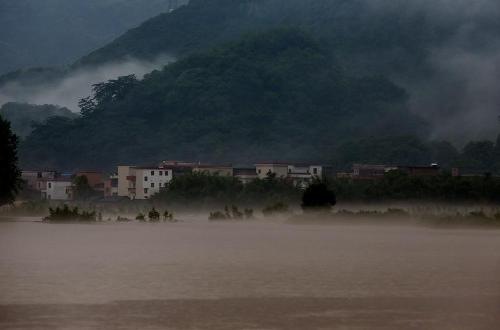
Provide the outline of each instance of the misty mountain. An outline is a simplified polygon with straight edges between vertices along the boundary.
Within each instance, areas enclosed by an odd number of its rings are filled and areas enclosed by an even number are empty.
[[[335,56],[335,61],[352,76],[378,75],[385,76],[406,89],[409,95],[409,105],[412,112],[426,119],[431,125],[430,138],[448,139],[459,145],[470,139],[494,138],[498,132],[497,116],[500,99],[496,83],[500,78],[500,42],[496,39],[500,28],[500,2],[493,0],[480,0],[472,2],[464,0],[210,0],[194,0],[170,14],[161,14],[132,29],[107,45],[85,56],[63,71],[70,75],[77,70],[99,70],[100,66],[126,61],[131,57],[145,61],[156,59],[160,55],[181,58],[238,38],[244,33],[278,27],[298,27],[313,36]],[[52,96],[46,100],[46,85],[36,85],[42,79],[31,71],[21,71],[0,79],[0,103],[11,100],[47,103],[57,103]],[[59,88],[58,70],[40,73]],[[43,89],[35,94],[43,97],[31,98],[33,84]],[[75,89],[70,90],[61,94],[73,94]],[[122,70],[124,75],[135,72]]]
[[[97,48],[101,47],[129,29],[136,26],[147,19],[186,3],[189,0],[84,0],[0,0],[0,73],[36,66],[49,66],[69,64],[80,57]]]
[[[79,116],[66,108],[62,108],[54,105],[37,105],[14,103],[5,103],[0,109],[0,116],[10,122],[13,133],[24,139],[26,137],[33,131],[33,125],[37,125],[45,123],[49,118],[56,117],[61,117],[73,119],[77,118]]]
[[[120,163],[154,162],[166,158],[190,159],[205,161],[226,161],[245,162],[262,159],[273,159],[278,155],[288,160],[313,159],[320,161],[332,160],[335,145],[355,137],[381,136],[403,134],[414,134],[425,131],[425,123],[406,109],[407,93],[382,77],[352,77],[343,72],[330,52],[306,34],[294,29],[280,29],[271,32],[247,35],[239,41],[189,56],[148,75],[141,81],[131,75],[95,86],[93,96],[81,102],[83,117],[74,120],[64,119],[49,120],[45,125],[38,126],[22,145],[21,152],[22,165],[30,167],[35,164],[63,168],[86,167],[110,167]]]
[[[424,117],[434,125],[430,137],[450,139],[459,144],[471,138],[494,138],[498,132],[496,120],[500,98],[496,83],[500,78],[500,44],[497,37],[500,30],[500,2],[492,0],[467,1],[463,0],[269,0],[195,0],[171,16],[160,15],[131,30],[113,42],[81,59],[79,65],[96,64],[132,55],[141,58],[164,52],[179,57],[236,37],[243,32],[251,30],[262,30],[277,26],[294,26],[306,30],[334,53],[341,66],[354,75],[381,74],[404,86],[409,92],[412,111]]]

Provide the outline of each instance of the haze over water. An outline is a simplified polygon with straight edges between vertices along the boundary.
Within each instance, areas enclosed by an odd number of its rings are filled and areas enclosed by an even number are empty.
[[[413,226],[341,225],[297,225],[256,222],[232,224],[190,220],[176,224],[105,223],[94,225],[61,225],[32,222],[0,222],[0,328],[79,328],[264,329],[310,329],[344,327],[373,328],[453,328],[459,327],[498,329],[500,319],[500,231],[482,230],[433,229]]]

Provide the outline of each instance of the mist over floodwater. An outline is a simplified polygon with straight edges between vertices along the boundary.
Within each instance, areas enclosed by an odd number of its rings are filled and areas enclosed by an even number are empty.
[[[331,328],[333,324],[401,329],[414,325],[428,329],[473,324],[480,328],[498,329],[500,301],[500,230],[433,229],[408,225],[293,225],[279,222],[211,223],[198,219],[190,218],[177,224],[108,223],[89,225],[56,225],[29,221],[0,222],[0,316],[0,327],[49,328],[67,325],[100,328],[116,328],[233,329],[264,328],[282,329]]]

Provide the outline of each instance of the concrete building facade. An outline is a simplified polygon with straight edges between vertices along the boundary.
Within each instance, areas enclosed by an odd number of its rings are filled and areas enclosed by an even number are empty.
[[[263,162],[265,163],[260,163],[255,165],[258,178],[263,179],[272,174],[279,178],[280,177],[287,177],[288,175],[288,164],[283,163],[267,162],[268,163]]]
[[[54,179],[46,181],[46,189],[42,191],[42,199],[53,200],[65,201],[72,200],[72,181],[69,179]]]
[[[195,173],[205,173],[211,175],[229,176],[229,177],[233,176],[233,169],[232,165],[198,165],[194,167],[192,171]]]
[[[123,166],[119,166],[117,178],[118,179],[117,190],[118,196],[141,200],[148,199],[152,196],[157,193],[171,181],[173,177],[173,170],[164,168],[154,167],[143,167]]]

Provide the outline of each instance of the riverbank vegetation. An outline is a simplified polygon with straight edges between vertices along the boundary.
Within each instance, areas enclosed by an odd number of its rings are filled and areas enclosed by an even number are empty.
[[[220,211],[210,212],[209,219],[211,221],[218,221],[231,220],[236,221],[254,219],[254,213],[253,209],[244,209],[242,213],[236,205],[229,207],[227,205],[224,207],[224,211]]]
[[[45,217],[43,221],[50,222],[96,222],[98,219],[97,215],[95,211],[89,211],[81,210],[77,207],[71,208],[67,205],[62,206],[64,207],[49,208],[49,216]]]
[[[271,175],[263,179],[256,179],[247,184],[244,184],[236,178],[217,175],[212,175],[204,173],[193,173],[176,177],[158,194],[152,197],[153,203],[181,206],[185,208],[198,210],[205,207],[215,206],[222,207],[225,205],[244,205],[248,206],[257,205],[265,205],[280,202],[291,204],[298,204],[302,194],[302,190],[296,187],[288,180]]]
[[[470,203],[490,203],[495,204],[500,202],[500,177],[493,176],[488,174],[475,176],[452,176],[449,172],[436,176],[411,176],[406,173],[398,171],[392,171],[385,174],[383,178],[375,180],[334,179],[330,183],[330,188],[334,190],[340,202],[377,202],[398,201],[415,202]]]
[[[408,225],[418,225],[437,228],[442,227],[473,228],[473,227],[484,228],[496,228],[500,229],[500,209],[496,207],[482,208],[463,208],[450,206],[446,207],[432,206],[409,208],[381,208],[347,209],[342,209],[334,211],[317,210],[316,212],[308,212],[300,214],[295,214],[288,219],[288,223],[303,224],[319,223],[322,224],[381,224]]]

